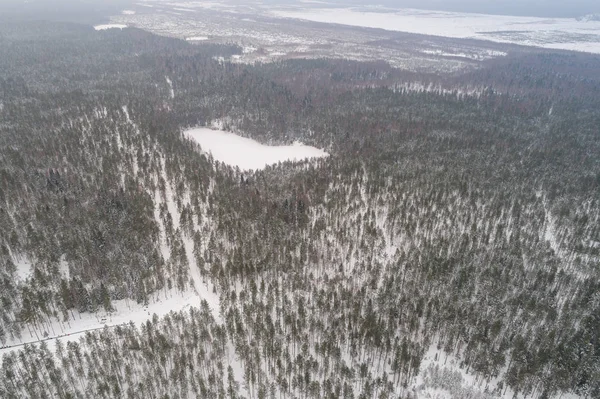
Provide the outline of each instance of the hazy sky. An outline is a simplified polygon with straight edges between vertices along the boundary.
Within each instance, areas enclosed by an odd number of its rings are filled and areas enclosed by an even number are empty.
[[[300,4],[317,7],[332,4],[361,6],[368,5],[383,5],[391,7],[399,7],[429,9],[434,10],[532,16],[549,17],[576,17],[594,13],[600,13],[600,0],[320,0],[323,4],[312,4],[298,0],[259,0],[265,3],[274,4]],[[35,10],[39,14],[66,13],[72,14],[92,11],[101,14],[109,13],[135,3],[135,0],[0,0],[0,18],[3,11],[11,10],[16,11]],[[162,0],[166,2],[204,1],[211,2],[217,2],[221,1],[242,3],[251,2],[255,4],[257,0]]]

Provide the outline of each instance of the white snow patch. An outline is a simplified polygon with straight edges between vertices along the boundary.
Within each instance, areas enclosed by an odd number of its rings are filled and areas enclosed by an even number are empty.
[[[135,11],[131,10],[123,10],[122,13],[124,15],[135,15],[136,13]]]
[[[192,37],[188,37],[184,40],[189,41],[204,41],[209,39],[209,37],[205,36],[194,36]]]
[[[62,257],[60,261],[59,267],[59,271],[63,277],[67,280],[71,279],[70,278],[70,272],[69,265],[64,259],[64,257]]]
[[[270,146],[262,144],[254,140],[242,137],[232,133],[204,128],[196,128],[184,132],[185,136],[200,144],[204,151],[211,153],[214,159],[234,167],[236,166],[243,170],[258,170],[277,163],[287,161],[300,161],[305,159],[314,158],[325,157],[330,154],[320,149],[297,142],[292,145],[284,146]]]
[[[507,53],[499,51],[495,51],[489,50],[485,52],[481,53],[474,52],[476,53],[455,52],[451,52],[438,49],[433,50],[422,50],[421,52],[425,54],[438,56],[445,57],[455,57],[471,59],[476,60],[483,60],[493,58],[506,56]]]
[[[25,280],[31,275],[32,269],[32,262],[26,257],[16,257],[13,260],[17,270],[16,269],[17,278],[21,280]]]
[[[110,29],[122,29],[127,28],[127,25],[121,24],[104,24],[102,25],[98,25],[94,26],[94,29],[97,31],[107,30]]]
[[[165,76],[166,81],[169,86],[170,92],[170,97],[172,100],[175,96],[175,94],[173,86],[172,81],[168,76]]]

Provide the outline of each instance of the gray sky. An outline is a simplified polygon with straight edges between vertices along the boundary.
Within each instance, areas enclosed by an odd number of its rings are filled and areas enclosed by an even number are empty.
[[[18,19],[49,20],[53,20],[86,23],[91,24],[104,21],[111,15],[117,14],[125,7],[133,3],[133,0],[0,0],[0,23],[5,18],[9,20]]]
[[[383,5],[391,7],[400,7],[450,11],[532,16],[549,17],[576,17],[594,13],[600,13],[600,0],[320,0],[326,3],[344,5]],[[4,11],[34,12],[41,17],[53,14],[63,15],[68,14],[98,14],[106,15],[133,4],[135,0],[0,0],[0,14]],[[261,0],[266,3],[275,4],[300,4],[317,7],[322,5],[302,3],[298,0]],[[212,1],[236,2],[242,4],[249,0],[205,0]],[[163,0],[167,2],[187,1],[185,0]]]

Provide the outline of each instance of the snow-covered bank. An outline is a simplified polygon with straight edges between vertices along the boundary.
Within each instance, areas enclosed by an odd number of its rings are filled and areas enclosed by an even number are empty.
[[[242,137],[232,133],[204,128],[196,128],[184,132],[185,136],[200,144],[203,150],[213,155],[214,159],[234,167],[236,166],[243,170],[256,170],[265,168],[266,166],[275,164],[286,161],[299,161],[312,158],[328,157],[328,153],[320,149],[313,147],[304,145],[298,142],[293,145],[283,146],[270,146],[262,144],[254,140]]]

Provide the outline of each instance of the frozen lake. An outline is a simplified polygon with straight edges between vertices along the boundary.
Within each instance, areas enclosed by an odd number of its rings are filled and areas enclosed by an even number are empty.
[[[235,134],[223,131],[206,128],[196,128],[186,131],[184,134],[191,139],[199,143],[203,150],[213,155],[214,159],[234,167],[236,166],[243,170],[258,170],[277,163],[287,161],[299,161],[312,158],[328,157],[328,153],[320,149],[298,143],[286,146],[270,146],[262,144],[254,140],[242,137]]]
[[[282,7],[271,10],[270,14],[278,17],[293,18],[325,23],[332,23],[369,28],[378,28],[387,30],[455,38],[468,38],[549,48],[600,53],[600,21],[586,20],[579,20],[572,18],[550,18],[507,16],[408,9],[396,9],[380,7],[340,8],[315,8],[304,5],[299,7]]]

